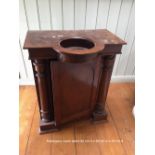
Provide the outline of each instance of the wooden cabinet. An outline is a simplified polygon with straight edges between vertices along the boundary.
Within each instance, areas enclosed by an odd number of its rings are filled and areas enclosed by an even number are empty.
[[[26,49],[28,49],[30,59],[32,63],[36,88],[38,99],[38,104],[40,112],[40,133],[43,133],[57,130],[64,124],[68,122],[80,119],[92,118],[93,121],[97,121],[106,119],[107,115],[104,107],[106,100],[109,85],[116,54],[121,54],[122,45],[126,44],[125,42],[107,30],[103,29],[104,30],[93,30],[63,31],[28,31],[25,42],[24,47]]]

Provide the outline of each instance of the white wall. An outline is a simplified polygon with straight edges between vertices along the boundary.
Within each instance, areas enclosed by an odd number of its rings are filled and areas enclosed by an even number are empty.
[[[25,50],[23,50],[23,45],[25,37],[27,30],[37,30],[74,29],[97,29],[106,28],[120,37],[126,41],[127,45],[122,48],[123,54],[117,56],[113,72],[112,81],[134,81],[135,67],[135,39],[134,20],[135,22],[134,15],[134,0],[19,0],[20,8],[20,37],[19,42],[20,64],[20,84],[29,84],[33,83],[33,76],[31,64],[28,58],[28,52]]]

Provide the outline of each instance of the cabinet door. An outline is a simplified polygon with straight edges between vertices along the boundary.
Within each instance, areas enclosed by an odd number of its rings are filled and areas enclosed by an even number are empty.
[[[58,126],[61,124],[83,117],[90,117],[90,116],[95,105],[96,94],[98,78],[96,66],[96,61],[91,61],[93,62],[77,63],[53,62],[51,62],[51,68],[53,92],[54,113],[55,115],[56,125]]]

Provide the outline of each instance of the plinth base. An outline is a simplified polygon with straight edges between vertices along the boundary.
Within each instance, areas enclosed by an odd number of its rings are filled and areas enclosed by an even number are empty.
[[[59,130],[58,129],[56,126],[55,122],[54,121],[52,122],[44,122],[40,121],[40,125],[39,132],[41,134],[52,132]]]
[[[107,121],[107,112],[105,110],[102,112],[93,112],[93,116],[92,114],[93,120],[94,122],[103,121]]]

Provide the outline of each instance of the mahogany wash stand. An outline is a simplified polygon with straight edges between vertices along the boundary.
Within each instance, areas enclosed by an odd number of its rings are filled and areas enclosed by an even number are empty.
[[[29,59],[31,60],[32,64],[38,99],[38,103],[40,115],[40,133],[44,133],[54,131],[60,128],[64,124],[68,122],[80,119],[86,118],[90,118],[94,121],[106,120],[107,116],[105,109],[105,104],[111,76],[116,54],[121,54],[122,45],[126,44],[125,42],[104,28],[99,30],[84,30],[70,31],[66,30],[62,31],[28,31],[24,45],[24,49],[28,49],[29,55]]]

